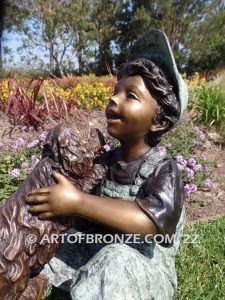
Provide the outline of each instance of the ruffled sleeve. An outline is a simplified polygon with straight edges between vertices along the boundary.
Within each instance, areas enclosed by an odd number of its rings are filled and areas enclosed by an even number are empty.
[[[175,161],[171,160],[173,159],[165,158],[154,171],[143,185],[144,198],[135,200],[139,206],[154,224],[157,230],[157,233],[163,235],[167,234],[171,237],[176,231],[176,226],[179,220],[183,206],[184,196],[183,186],[183,182]]]

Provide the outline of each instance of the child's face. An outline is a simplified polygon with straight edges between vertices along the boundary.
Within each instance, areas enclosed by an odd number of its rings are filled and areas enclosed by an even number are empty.
[[[132,141],[137,142],[145,137],[151,130],[153,117],[154,117],[157,109],[157,104],[156,100],[152,97],[150,93],[146,87],[143,80],[141,76],[138,75],[136,76],[125,77],[121,78],[115,88],[115,94],[112,96],[108,105],[106,108],[107,128],[109,134],[114,137],[121,141],[129,139]]]

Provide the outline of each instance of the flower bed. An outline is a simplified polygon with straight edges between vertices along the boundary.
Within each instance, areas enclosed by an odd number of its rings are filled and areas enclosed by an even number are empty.
[[[206,159],[203,152],[211,147],[211,143],[207,139],[207,135],[198,127],[188,126],[185,124],[180,126],[162,140],[160,146],[158,146],[159,150],[165,152],[177,162],[178,167],[182,174],[185,185],[185,191],[186,195],[191,196],[199,190],[203,190],[205,191],[213,189],[216,183],[213,174],[213,169],[215,165],[215,162]],[[2,171],[0,177],[0,201],[6,200],[17,188],[17,187],[26,177],[38,161],[41,155],[42,145],[44,139],[46,135],[46,131],[40,131],[38,132],[33,129],[28,130],[27,127],[19,127],[18,129],[19,135],[14,139],[8,140],[7,145],[3,142],[0,143],[1,152],[0,157],[0,163],[2,167]],[[107,135],[105,136],[107,143],[105,147],[107,151],[118,145],[118,141],[114,140]],[[100,119],[102,116],[98,115]]]
[[[0,186],[1,192],[0,201],[6,198],[25,177],[32,168],[34,162],[36,161],[32,155],[40,155],[41,151],[41,144],[43,140],[43,132],[46,122],[50,120],[54,120],[58,122],[68,119],[72,115],[77,115],[81,109],[88,110],[102,111],[105,107],[113,90],[116,79],[112,77],[104,77],[86,76],[82,77],[73,77],[51,80],[23,80],[17,81],[11,79],[0,81],[0,110],[6,114],[14,125],[21,129],[21,137],[11,141],[10,145],[6,145],[6,155],[1,155],[0,159],[3,166],[3,173],[0,178]],[[209,190],[215,188],[215,180],[212,175],[212,171],[214,167],[215,163],[205,158],[204,151],[212,146],[207,139],[207,135],[198,127],[188,123],[180,126],[171,134],[163,139],[160,146],[161,151],[167,151],[168,155],[175,159],[184,179],[185,185],[185,193],[190,196],[200,190]],[[197,89],[205,84],[205,79],[196,74],[192,81],[188,81],[191,91]],[[34,131],[35,138],[29,141],[25,141],[25,137],[23,133],[39,129],[39,132]],[[115,141],[112,142],[109,137],[105,137],[108,141],[106,148],[107,150],[116,145]],[[191,98],[191,103],[198,100]],[[6,187],[4,193],[2,190],[4,186]],[[3,148],[3,144],[0,142],[0,147]]]

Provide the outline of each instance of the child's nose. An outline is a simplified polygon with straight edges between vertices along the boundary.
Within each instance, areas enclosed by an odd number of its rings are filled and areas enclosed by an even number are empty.
[[[118,94],[116,95],[114,95],[110,97],[109,103],[110,105],[110,103],[113,104],[119,105],[119,99]]]

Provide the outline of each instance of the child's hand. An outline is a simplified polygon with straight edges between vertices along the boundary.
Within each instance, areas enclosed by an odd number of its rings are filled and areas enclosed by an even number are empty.
[[[39,218],[44,219],[53,217],[58,216],[67,216],[76,214],[76,209],[81,201],[81,192],[65,177],[59,173],[53,171],[52,176],[57,180],[57,184],[44,188],[39,189],[33,191],[28,194],[27,203],[30,205],[29,212],[34,213],[40,213]]]

